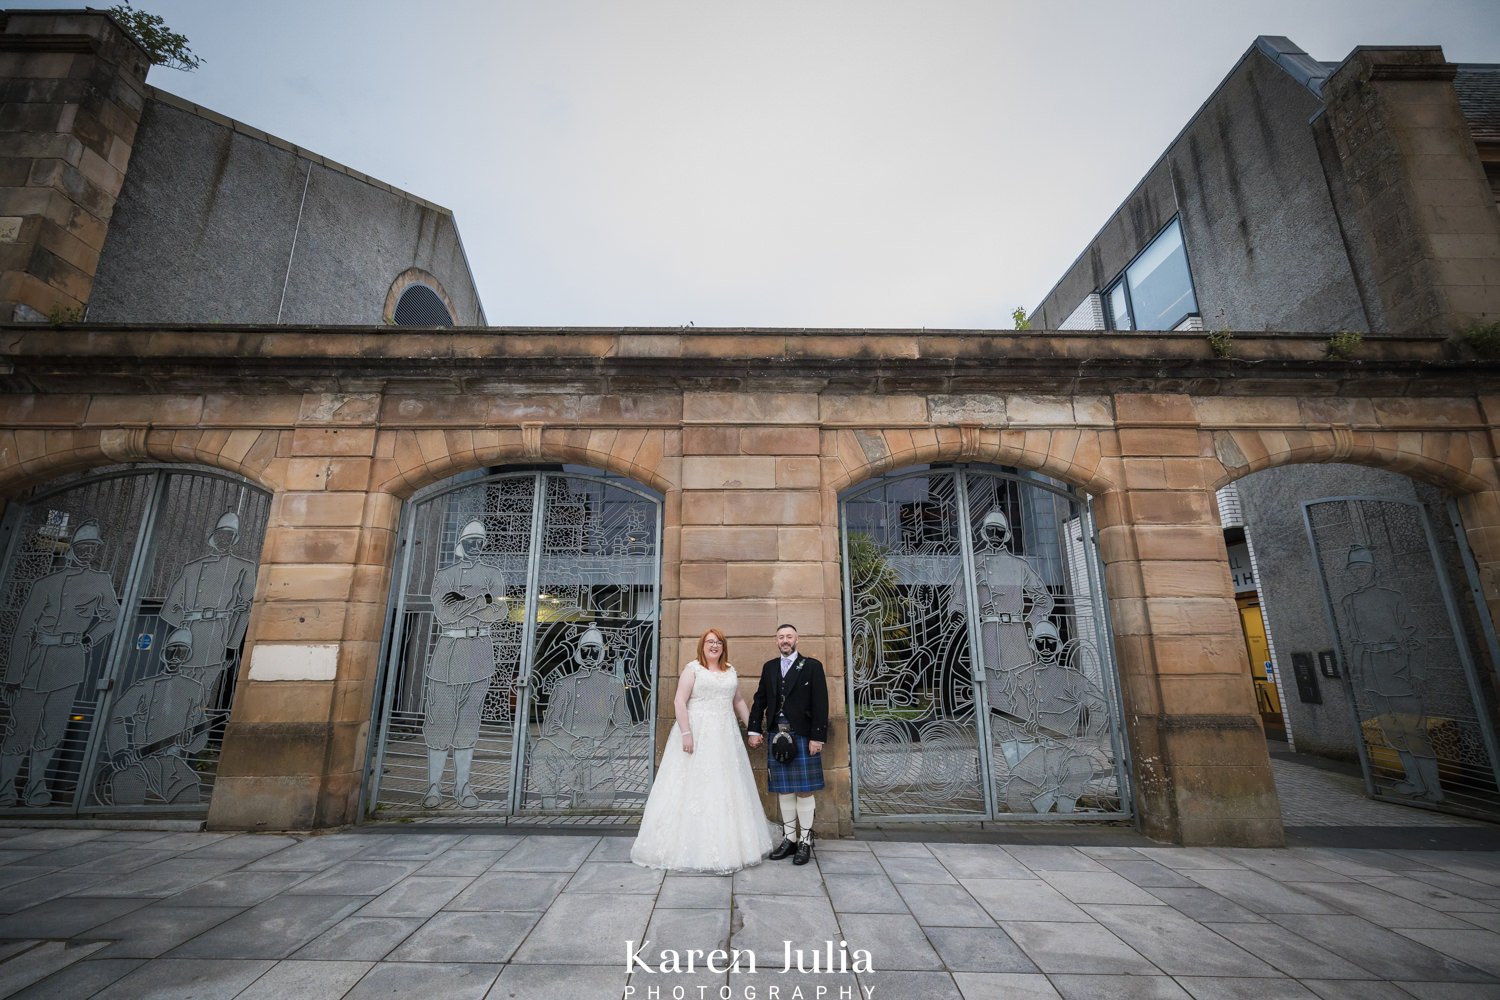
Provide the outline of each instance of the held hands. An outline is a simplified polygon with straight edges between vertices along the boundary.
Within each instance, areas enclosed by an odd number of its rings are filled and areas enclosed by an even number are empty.
[[[748,739],[748,746],[753,749],[761,746],[764,741],[762,734],[749,734]]]

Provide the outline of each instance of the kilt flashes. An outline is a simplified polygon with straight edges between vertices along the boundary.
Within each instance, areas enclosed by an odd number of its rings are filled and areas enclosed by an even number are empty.
[[[788,793],[812,792],[825,788],[822,764],[822,755],[811,755],[808,748],[809,738],[793,733],[798,755],[788,763],[780,763],[768,754],[768,790],[772,793]]]

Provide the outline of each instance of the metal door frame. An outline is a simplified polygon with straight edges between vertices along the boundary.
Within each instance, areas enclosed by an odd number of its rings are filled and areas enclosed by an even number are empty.
[[[954,814],[883,814],[869,819],[890,822],[1116,822],[1135,818],[1130,759],[1124,732],[1124,715],[1113,642],[1113,627],[1108,600],[1103,589],[1103,567],[1100,559],[1091,497],[985,463],[935,463],[929,466],[884,474],[842,491],[838,497],[845,660],[846,700],[849,722],[852,819],[861,820],[858,753],[853,707],[855,703],[854,650],[849,640],[853,618],[849,549],[848,501],[877,486],[935,473],[951,474],[955,482],[956,518],[961,526],[960,559],[967,609],[965,627],[970,647],[969,668],[974,691],[975,734],[979,747],[979,771],[985,812]],[[1071,814],[1002,812],[996,809],[991,736],[987,713],[980,708],[987,704],[986,679],[976,651],[980,649],[977,615],[978,599],[967,478],[973,472],[1045,491],[1068,500],[1079,522],[1094,622],[1093,629],[1100,660],[1101,686],[1111,714],[1110,735],[1120,799],[1120,811]]]
[[[28,497],[10,499],[0,520],[0,547],[3,551],[0,574],[10,566],[21,536],[18,528],[30,509],[51,497],[82,487],[113,479],[150,478],[130,560],[121,583],[119,613],[122,625],[135,617],[140,600],[140,588],[155,537],[155,519],[162,506],[169,476],[182,475],[217,479],[251,491],[270,501],[273,494],[245,478],[223,470],[194,464],[138,463],[96,475],[84,474],[69,482],[44,487]],[[131,637],[117,632],[95,687],[95,716],[81,757],[72,806],[25,807],[20,805],[3,810],[5,816],[20,818],[116,814],[141,814],[208,815],[210,800],[193,804],[85,805],[86,787],[99,765],[98,757],[108,719],[118,692],[117,685]],[[256,551],[257,564],[263,551]],[[259,549],[264,549],[264,534]]]
[[[643,484],[598,470],[570,471],[561,466],[554,469],[524,468],[491,472],[461,473],[425,487],[403,503],[397,536],[400,555],[394,564],[380,651],[381,696],[372,700],[372,717],[366,749],[367,772],[357,824],[372,817],[377,807],[397,678],[402,663],[395,633],[406,612],[406,596],[418,509],[449,493],[504,480],[533,477],[531,525],[524,590],[525,607],[515,685],[517,700],[512,725],[508,798],[500,822],[528,815],[522,806],[528,740],[525,732],[534,695],[533,674],[544,522],[545,486],[549,477],[592,482],[621,489],[650,502],[654,512],[654,594],[649,655],[652,683],[648,714],[654,749],[647,762],[648,780],[655,777],[654,735],[657,722],[657,689],[661,635],[661,584],[664,498]]]
[[[1474,710],[1477,725],[1490,760],[1491,775],[1500,787],[1500,758],[1491,720],[1492,707],[1487,704],[1479,687],[1477,672],[1426,509],[1422,502],[1369,495],[1344,495],[1305,500],[1301,502],[1306,537],[1318,578],[1326,623],[1340,670],[1342,686],[1348,698],[1357,751],[1368,796],[1372,799],[1454,815],[1469,814],[1452,808],[1440,809],[1437,804],[1379,794],[1376,788],[1369,752],[1361,725],[1359,702],[1354,693],[1352,670],[1345,654],[1343,635],[1338,628],[1310,516],[1312,506],[1330,503],[1372,502],[1415,509],[1427,546],[1427,550]],[[1494,630],[1485,601],[1474,602],[1490,649],[1493,664],[1500,670],[1500,660],[1496,660]],[[1477,570],[1461,530],[1455,530],[1455,537],[1466,571],[1471,574],[1471,585],[1476,586]],[[1449,499],[1450,517],[1456,517],[1456,505]]]

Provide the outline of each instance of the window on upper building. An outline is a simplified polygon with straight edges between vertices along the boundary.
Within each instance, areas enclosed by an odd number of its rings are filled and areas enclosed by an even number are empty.
[[[1136,258],[1105,294],[1110,328],[1118,330],[1171,330],[1199,311],[1178,220],[1174,219]]]

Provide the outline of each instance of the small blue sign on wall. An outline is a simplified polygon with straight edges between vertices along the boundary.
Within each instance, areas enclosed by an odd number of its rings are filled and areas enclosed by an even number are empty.
[[[135,646],[137,650],[146,651],[152,648],[154,641],[153,635],[149,633],[142,633],[137,638]]]

